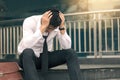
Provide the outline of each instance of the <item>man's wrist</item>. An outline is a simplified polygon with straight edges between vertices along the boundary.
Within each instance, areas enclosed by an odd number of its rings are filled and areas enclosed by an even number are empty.
[[[41,25],[40,30],[42,34],[43,32],[44,34],[45,30],[44,26]]]
[[[65,30],[65,27],[59,27],[59,30]]]
[[[61,27],[60,25],[59,29],[61,34],[63,35],[65,33],[66,29],[65,27]]]

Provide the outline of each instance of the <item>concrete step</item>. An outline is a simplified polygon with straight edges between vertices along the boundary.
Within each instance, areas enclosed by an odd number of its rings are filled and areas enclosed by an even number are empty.
[[[115,79],[117,78],[113,79],[99,79],[102,80],[120,80],[120,78]]]
[[[120,69],[116,68],[117,69],[82,69],[81,71],[83,80],[120,80]],[[43,76],[45,79],[46,80],[71,80],[69,78],[68,71],[66,70],[58,69],[60,70],[54,69],[52,70],[50,70],[47,75]],[[39,75],[41,75],[41,73],[42,72],[38,71]]]
[[[95,59],[91,58],[79,58],[79,60],[81,72],[83,79],[84,80],[120,80],[120,58],[93,58]],[[67,67],[64,63],[64,65],[57,66],[53,68],[51,68],[47,75],[44,76],[45,80],[69,80],[69,76],[68,74]],[[17,63],[17,60],[10,59],[8,60],[9,59],[2,60],[4,59],[0,60],[0,62],[12,61],[16,61]],[[40,70],[39,72],[38,70],[39,75],[41,74]],[[23,72],[20,73],[24,74]]]

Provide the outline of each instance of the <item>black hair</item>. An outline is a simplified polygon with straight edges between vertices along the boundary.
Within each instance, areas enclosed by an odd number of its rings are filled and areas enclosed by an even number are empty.
[[[61,19],[59,15],[59,13],[60,11],[54,8],[50,9],[49,9],[52,13],[53,16],[51,17],[49,25],[51,25],[56,28],[56,27],[60,26],[62,20]]]

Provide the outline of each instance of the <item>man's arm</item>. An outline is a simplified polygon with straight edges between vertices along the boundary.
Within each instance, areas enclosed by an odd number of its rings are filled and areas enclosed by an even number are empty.
[[[40,29],[41,33],[44,33],[49,25],[50,20],[52,16],[52,12],[50,11],[48,11],[44,13],[41,19],[41,25]]]
[[[61,31],[57,34],[61,47],[63,48],[61,49],[66,49],[71,48],[71,39],[67,33],[66,30],[65,23],[65,19],[64,14],[60,12],[59,14],[62,21],[60,26],[59,27],[59,31]]]
[[[33,17],[28,17],[30,18],[26,18],[23,23],[23,43],[21,43],[25,46],[23,47],[30,48],[36,44],[41,38],[42,40],[42,35],[40,30],[38,30],[40,29],[36,30],[37,25],[35,24],[37,24],[35,20],[34,21]]]
[[[69,35],[68,35],[66,31],[64,32],[66,33],[62,34],[59,32],[58,31],[57,37],[59,41],[60,45],[62,49],[67,49],[71,48],[71,39]]]
[[[60,32],[63,36],[64,35],[66,31],[65,22],[65,18],[63,13],[61,11],[59,14],[60,17],[62,22],[61,23],[59,27]]]

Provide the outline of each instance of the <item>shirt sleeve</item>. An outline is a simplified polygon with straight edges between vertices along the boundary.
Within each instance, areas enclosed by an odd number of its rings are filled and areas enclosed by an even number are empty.
[[[38,27],[37,26],[36,24],[37,24],[35,20],[32,18],[28,18],[24,20],[23,25],[23,41],[24,47],[29,48],[30,48],[36,44],[41,38],[42,40],[42,35],[39,29],[34,29]]]
[[[68,35],[66,31],[64,35],[63,36],[60,32],[60,30],[57,35],[57,37],[59,41],[60,45],[62,49],[67,49],[71,48],[71,39],[69,35]]]

